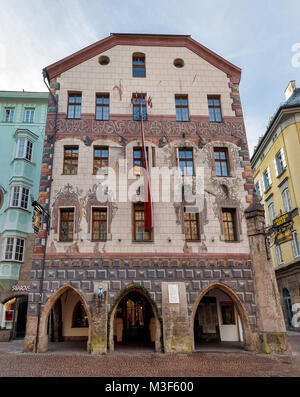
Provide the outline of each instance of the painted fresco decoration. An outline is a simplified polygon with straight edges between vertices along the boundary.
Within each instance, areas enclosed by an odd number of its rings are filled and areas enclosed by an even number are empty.
[[[217,139],[221,136],[239,139],[244,137],[245,133],[244,126],[242,121],[235,121],[227,120],[223,123],[213,123],[206,121],[183,123],[179,123],[176,121],[170,121],[148,120],[145,124],[145,136],[161,137],[166,136],[175,138],[182,137],[183,132],[190,138],[199,138],[211,140]],[[85,119],[83,114],[81,120],[74,120],[63,118],[57,119],[57,137],[70,135],[74,136],[93,135],[99,136],[100,135],[108,136],[117,134],[129,136],[139,136],[140,132],[140,125],[138,121],[124,120],[116,120],[102,121],[91,119]],[[47,130],[53,130],[55,121],[48,118],[47,125]]]

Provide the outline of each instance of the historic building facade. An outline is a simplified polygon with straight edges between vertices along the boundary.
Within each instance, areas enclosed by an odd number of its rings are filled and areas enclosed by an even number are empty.
[[[87,340],[87,350],[93,353],[112,351],[127,343],[140,343],[164,352],[190,352],[208,340],[234,341],[248,349],[255,350],[263,346],[283,352],[288,349],[281,309],[271,291],[275,280],[263,250],[261,232],[261,208],[253,203],[253,181],[239,93],[241,70],[187,36],[118,34],[112,35],[44,69],[52,93],[49,102],[40,187],[39,202],[51,215],[48,234],[44,224],[35,241],[25,343],[25,351],[47,351],[49,341],[68,340]],[[141,198],[145,189],[136,184],[135,178],[141,174],[143,150],[141,128],[141,117],[145,134],[146,161],[151,177],[156,167],[164,178],[169,170],[180,169],[180,178],[191,176],[189,184],[182,189],[194,192],[199,181],[201,186],[200,203],[174,198],[175,185],[170,185],[171,199],[161,198],[162,191],[170,187],[165,180],[155,187],[151,178],[152,228],[146,229],[146,205]],[[268,287],[257,292],[256,280],[259,276]],[[110,169],[115,172],[117,189],[110,178]],[[128,192],[135,193],[135,200],[128,200]],[[253,239],[255,248],[251,253],[249,243]],[[270,303],[267,313],[263,306]],[[266,268],[269,273],[261,278]]]
[[[272,226],[274,222],[278,223],[278,218],[286,220],[282,225],[286,228],[285,232],[278,236],[277,240],[272,239],[270,248],[283,308],[287,327],[300,330],[298,322],[293,323],[293,316],[300,309],[295,306],[293,314],[293,305],[297,303],[300,308],[300,247],[299,243],[300,227],[299,207],[300,201],[299,171],[300,165],[300,89],[296,88],[295,81],[291,81],[285,91],[286,100],[277,110],[268,127],[266,132],[260,141],[251,159],[257,193],[265,209],[267,226]]]
[[[22,92],[0,91],[0,98],[0,330],[1,340],[11,337],[24,336],[25,332],[28,295],[34,238],[32,224],[32,214],[31,197],[38,198],[44,136],[48,104],[48,92]]]

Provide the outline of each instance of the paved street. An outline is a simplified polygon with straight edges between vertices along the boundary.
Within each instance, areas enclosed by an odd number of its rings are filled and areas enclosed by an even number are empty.
[[[209,350],[208,348],[203,352],[198,352],[188,355],[166,355],[146,351],[142,352],[132,351],[121,351],[101,356],[93,356],[85,352],[83,345],[71,343],[50,344],[49,352],[41,354],[22,353],[23,341],[19,340],[0,343],[0,373],[2,377],[145,377],[210,377],[214,376],[225,377],[271,377],[300,377],[300,333],[290,333],[289,337],[293,352],[291,357],[281,356],[256,354],[235,349]]]

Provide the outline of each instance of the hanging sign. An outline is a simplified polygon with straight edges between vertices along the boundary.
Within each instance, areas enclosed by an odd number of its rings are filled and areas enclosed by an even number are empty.
[[[288,230],[284,231],[285,232],[279,233],[276,237],[276,241],[278,245],[292,240],[293,239],[292,232],[289,228]]]
[[[38,210],[34,209],[33,212],[32,222],[33,224],[34,233],[37,234],[39,233],[41,222],[41,214]]]
[[[102,287],[98,287],[99,292],[98,293],[98,297],[102,297],[103,293],[103,288]]]
[[[273,220],[273,225],[277,227],[278,227],[291,221],[291,211],[280,216]]]

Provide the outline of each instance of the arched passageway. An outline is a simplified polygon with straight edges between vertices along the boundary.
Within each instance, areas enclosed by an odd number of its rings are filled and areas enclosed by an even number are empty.
[[[27,310],[28,302],[28,295],[19,295],[14,297],[13,297],[0,304],[0,329],[10,331],[10,336],[12,339],[19,338],[24,338],[26,329]]]
[[[90,333],[91,315],[84,298],[82,294],[74,288],[70,286],[65,286],[60,289],[47,301],[41,316],[39,339],[39,351],[45,351],[49,350],[54,351],[70,350],[75,351],[90,351]]]
[[[211,285],[201,293],[195,303],[192,315],[192,323],[194,334],[194,350],[201,350],[209,348],[236,349],[246,348],[251,345],[251,332],[247,314],[245,309],[242,303],[237,296],[226,284],[216,283]]]
[[[119,350],[136,350],[161,351],[161,343],[160,339],[161,333],[161,326],[153,303],[141,288],[131,288],[122,294],[114,306],[110,318],[110,351]]]

